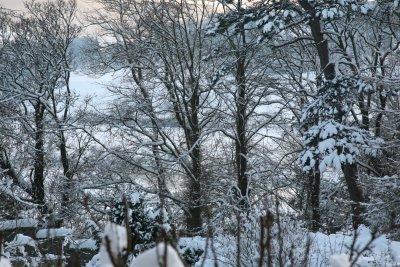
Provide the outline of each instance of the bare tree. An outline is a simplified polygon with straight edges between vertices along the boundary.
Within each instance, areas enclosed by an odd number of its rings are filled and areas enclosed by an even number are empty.
[[[187,189],[181,203],[187,203],[183,207],[186,213],[186,224],[189,231],[193,233],[202,231],[203,187],[206,182],[203,169],[203,154],[201,146],[205,138],[210,132],[214,114],[212,88],[212,67],[203,60],[210,51],[211,38],[205,38],[205,24],[214,11],[214,7],[205,2],[194,3],[183,1],[164,2],[150,1],[135,2],[127,1],[102,2],[108,11],[113,11],[113,16],[107,16],[102,13],[98,14],[95,24],[104,32],[114,39],[110,42],[104,42],[100,49],[100,57],[107,71],[125,70],[126,87],[116,86],[109,88],[124,100],[124,107],[117,103],[113,108],[121,126],[126,127],[129,134],[124,137],[130,139],[132,146],[127,146],[125,152],[119,151],[119,157],[144,174],[156,178],[160,198],[171,197],[167,185],[167,176],[179,178],[176,182],[184,184]],[[150,158],[149,165],[144,164],[143,158]],[[126,157],[134,151],[133,157]]]
[[[48,212],[48,207],[46,203],[46,177],[49,148],[48,137],[55,132],[65,181],[61,184],[68,185],[73,177],[73,170],[67,150],[65,129],[70,122],[71,115],[70,109],[74,99],[70,86],[71,60],[71,52],[70,47],[72,42],[79,32],[79,28],[74,25],[76,2],[59,0],[54,2],[40,3],[33,1],[26,3],[27,14],[19,14],[10,22],[11,40],[4,46],[6,59],[10,62],[8,70],[4,72],[2,92],[18,99],[14,120],[20,128],[24,136],[18,135],[14,137],[16,142],[21,142],[23,138],[28,138],[24,143],[32,158],[32,171],[24,170],[24,165],[12,166],[10,161],[9,173],[15,182],[14,174],[30,176],[31,186],[23,188],[32,198],[34,203],[38,204],[42,213]],[[64,205],[68,200],[69,189],[63,195]],[[27,180],[28,176],[22,180]]]

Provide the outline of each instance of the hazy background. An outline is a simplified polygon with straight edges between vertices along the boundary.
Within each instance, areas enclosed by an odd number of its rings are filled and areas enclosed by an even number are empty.
[[[0,0],[0,6],[7,8],[18,10],[23,10],[24,6],[23,3],[26,1],[24,0]],[[77,0],[79,11],[86,11],[91,8],[95,6],[94,2],[96,1],[92,0]]]

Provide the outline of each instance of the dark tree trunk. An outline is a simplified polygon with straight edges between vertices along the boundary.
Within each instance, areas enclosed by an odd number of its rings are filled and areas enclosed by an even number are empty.
[[[237,135],[235,141],[236,169],[237,168],[238,185],[243,201],[247,202],[248,194],[248,187],[247,166],[247,151],[246,128],[246,94],[245,73],[244,58],[238,58],[237,67],[237,78],[238,89],[236,103],[236,129]]]
[[[311,18],[309,22],[310,29],[315,42],[320,62],[320,66],[325,78],[329,80],[334,79],[335,73],[334,65],[329,63],[329,49],[327,40],[325,40],[322,32],[320,22],[315,13],[316,12],[310,4],[306,1],[300,1],[301,6],[308,12],[311,13]],[[310,227],[312,231],[318,231],[321,225],[320,202],[320,196],[321,174],[318,169],[319,161],[318,159],[315,164],[314,171],[308,174],[308,177],[310,182],[310,186],[309,190],[311,211],[311,223]]]
[[[190,156],[192,164],[191,168],[192,176],[189,181],[189,186],[190,202],[189,213],[187,217],[187,227],[190,233],[191,234],[200,233],[202,230],[202,214],[203,208],[201,198],[202,200],[202,195],[201,186],[203,173],[202,172],[202,154],[200,144],[198,143],[200,139],[200,131],[197,110],[199,98],[194,95],[191,100],[192,109],[191,120],[190,118],[191,130],[189,136],[190,150],[191,148]]]
[[[35,134],[35,147],[34,170],[34,174],[32,184],[32,188],[33,198],[36,203],[40,205],[39,211],[44,215],[48,210],[45,204],[44,178],[45,163],[44,148],[44,126],[43,122],[44,118],[44,106],[38,103],[35,108],[35,125],[36,129]]]
[[[247,57],[245,48],[246,40],[246,34],[243,26],[241,26],[240,33],[240,43],[236,48],[236,81],[237,91],[235,95],[236,113],[236,129],[235,150],[235,158],[237,177],[237,184],[240,191],[241,197],[239,205],[242,209],[246,209],[249,204],[249,184],[247,172],[247,156],[248,150],[246,134],[247,134],[247,103],[246,64],[246,57]],[[241,4],[239,1],[238,5],[238,9],[241,10]]]
[[[352,207],[353,219],[352,217],[353,224],[353,228],[356,229],[363,223],[362,213],[363,213],[362,203],[366,201],[363,196],[361,187],[358,182],[357,165],[355,164],[345,164],[342,168],[348,189],[349,195],[352,202]]]
[[[190,167],[184,166],[186,172],[188,177],[188,211],[186,217],[186,223],[188,234],[199,234],[202,230],[202,215],[203,211],[202,196],[202,178],[203,174],[202,167],[202,155],[200,143],[201,128],[199,120],[199,113],[200,98],[199,94],[200,90],[198,83],[187,83],[193,89],[191,90],[192,94],[189,101],[183,100],[176,96],[179,94],[179,89],[174,86],[173,83],[169,83],[167,77],[165,84],[169,92],[176,119],[183,130],[185,135],[185,144],[187,148],[191,162]],[[174,76],[167,71],[172,77]]]
[[[186,223],[189,235],[194,235],[202,232],[202,213],[201,190],[201,185],[200,181],[198,181],[192,180],[189,184],[190,204],[186,218]]]
[[[67,210],[70,204],[71,196],[73,189],[72,181],[74,174],[75,173],[71,170],[68,155],[66,143],[64,132],[61,128],[59,134],[59,140],[60,144],[59,145],[61,160],[63,168],[64,182],[62,183],[64,187],[63,186],[62,201],[62,210]],[[68,212],[62,212],[65,214]]]
[[[330,63],[329,58],[329,52],[328,41],[324,37],[321,27],[320,20],[316,14],[317,10],[311,6],[309,2],[305,0],[299,2],[302,7],[309,13],[311,17],[309,21],[309,24],[313,38],[316,44],[321,69],[324,75],[326,80],[333,80],[335,77],[335,68],[334,64]]]
[[[363,95],[361,93],[358,98],[358,101],[362,118],[361,127],[363,129],[367,131],[368,131],[370,126],[369,117],[369,107],[365,104],[365,100]]]
[[[314,168],[314,171],[308,175],[310,183],[310,194],[311,216],[311,231],[317,232],[319,229],[321,225],[320,202],[320,189],[321,177],[320,172],[318,168],[319,162],[317,161]]]
[[[387,98],[386,94],[384,94],[383,90],[383,86],[379,86],[378,89],[378,93],[380,104],[379,108],[379,112],[376,119],[375,124],[375,135],[376,137],[380,137],[382,133],[381,132],[383,116],[384,111],[386,107]]]

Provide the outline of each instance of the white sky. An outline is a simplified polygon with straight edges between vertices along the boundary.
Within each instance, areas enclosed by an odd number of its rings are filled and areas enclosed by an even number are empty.
[[[23,6],[23,1],[21,0],[0,0],[0,5],[3,7],[13,9],[21,9]]]
[[[0,6],[7,8],[18,10],[22,10],[24,6],[23,3],[26,1],[22,0],[0,0]],[[94,6],[95,4],[94,5],[95,0],[77,0],[79,11],[83,11],[88,9]]]

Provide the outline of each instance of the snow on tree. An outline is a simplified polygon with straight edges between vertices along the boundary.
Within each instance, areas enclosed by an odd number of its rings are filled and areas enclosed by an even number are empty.
[[[12,253],[15,255],[17,254],[17,250],[22,256],[26,257],[28,256],[26,251],[25,250],[25,246],[29,246],[33,248],[39,254],[38,242],[30,237],[22,234],[17,234],[12,241],[8,242],[5,242],[5,249],[8,253]]]
[[[145,207],[143,198],[139,192],[134,192],[126,196],[124,195],[117,197],[113,210],[112,208],[112,218],[113,222],[124,226],[128,225],[130,229],[130,236],[133,248],[134,255],[138,254],[142,251],[151,248],[155,246],[157,240],[161,238],[162,232],[168,233],[171,228],[168,223],[168,215],[165,209],[160,208],[152,209]]]
[[[344,254],[340,254],[338,255],[332,255],[330,259],[330,266],[333,267],[350,267],[351,265],[351,263],[349,261],[349,255]]]
[[[43,215],[50,213],[50,208],[47,204],[47,189],[52,177],[58,177],[52,181],[62,181],[64,189],[62,195],[63,209],[66,209],[73,189],[71,183],[79,160],[75,162],[80,156],[70,152],[67,135],[67,126],[71,121],[71,115],[70,110],[73,105],[75,96],[69,82],[72,66],[71,44],[81,30],[75,25],[76,1],[71,0],[45,1],[26,1],[25,6],[26,12],[17,12],[10,14],[11,18],[8,33],[12,36],[7,42],[3,42],[0,54],[2,62],[0,76],[1,102],[4,98],[13,100],[13,115],[4,117],[9,124],[9,129],[14,129],[12,136],[1,130],[1,137],[2,143],[0,161],[0,166],[4,171],[4,175],[12,180],[12,186],[20,189],[15,198],[19,203],[22,195],[26,202],[31,202],[37,206]],[[54,162],[57,166],[52,175],[47,176]],[[17,160],[21,157],[30,157],[29,160]],[[73,159],[71,155],[78,156]],[[54,138],[55,142],[49,141]],[[5,186],[4,191],[9,189]]]
[[[303,166],[304,171],[309,171],[313,169],[317,158],[319,163],[318,167],[321,173],[326,171],[327,167],[332,167],[339,171],[342,169],[342,163],[354,164],[362,153],[374,156],[378,154],[379,148],[384,140],[375,138],[367,131],[351,125],[351,121],[346,120],[356,100],[355,98],[359,92],[370,90],[370,86],[356,79],[343,77],[330,81],[326,81],[320,89],[316,98],[305,110],[302,117],[302,125],[306,130],[304,134],[304,149],[300,156],[300,162]]]

